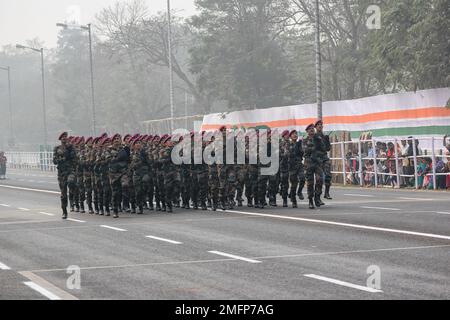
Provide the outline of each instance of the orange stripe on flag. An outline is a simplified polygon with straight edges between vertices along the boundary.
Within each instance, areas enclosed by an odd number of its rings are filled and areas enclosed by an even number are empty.
[[[327,124],[348,124],[363,123],[394,120],[428,118],[439,117],[450,117],[450,109],[446,109],[445,107],[430,107],[426,108],[405,110],[397,110],[351,116],[332,116],[324,117],[324,122]],[[266,122],[244,123],[226,124],[227,128],[231,128],[235,126],[250,127],[267,126],[271,128],[286,127],[305,126],[316,121],[316,118],[302,118],[298,119],[291,119],[270,121]],[[216,130],[223,126],[223,124],[206,124],[202,126],[202,130]]]

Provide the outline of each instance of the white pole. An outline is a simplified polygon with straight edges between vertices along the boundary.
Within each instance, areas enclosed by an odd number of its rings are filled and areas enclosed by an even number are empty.
[[[359,138],[358,143],[358,150],[359,158],[358,156],[359,166],[359,173],[360,181],[360,185],[362,188],[364,184],[362,170],[362,148],[361,141]]]
[[[171,132],[173,132],[174,128],[174,97],[173,78],[173,74],[172,53],[171,43],[172,41],[171,20],[171,11],[170,0],[167,0],[167,4],[168,28],[168,51],[169,71],[169,75],[170,97],[170,106],[171,122],[170,120],[171,126]]]
[[[376,150],[375,139],[372,139],[373,157],[374,165],[374,169],[375,185],[376,189],[378,186],[378,172],[377,161]]]
[[[415,186],[417,190],[419,188],[418,183],[418,170],[417,165],[418,165],[417,161],[417,157],[416,146],[415,138],[413,136],[412,140],[413,152],[414,168],[415,182]]]
[[[400,187],[400,177],[399,168],[399,164],[398,159],[399,161],[397,146],[397,140],[396,138],[394,143],[395,155],[396,174],[397,180],[397,187],[401,188]]]
[[[433,187],[435,191],[437,189],[436,180],[436,162],[435,145],[435,139],[436,138],[432,137],[432,163],[433,181]]]

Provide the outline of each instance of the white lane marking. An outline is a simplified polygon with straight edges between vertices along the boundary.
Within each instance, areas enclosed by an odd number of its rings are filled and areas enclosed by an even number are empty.
[[[0,206],[7,207],[12,207],[10,205],[4,204],[0,204]]]
[[[55,216],[55,214],[44,212],[38,212],[41,214],[51,216]]]
[[[209,253],[210,253],[226,257],[234,259],[239,260],[245,261],[251,263],[260,263],[262,262],[257,260],[245,258],[243,257],[230,254],[218,251],[209,251]]]
[[[9,267],[6,265],[0,262],[0,270],[11,270],[10,267]]]
[[[417,232],[404,230],[377,227],[362,225],[343,223],[331,221],[311,219],[302,218],[287,216],[247,212],[226,210],[226,212],[243,214],[244,215],[249,215],[265,217],[280,219],[284,219],[322,224],[334,225],[338,226],[349,227],[359,229],[378,231],[394,233],[412,235],[431,238],[450,240],[450,236],[441,235],[424,233]]]
[[[182,242],[175,241],[167,239],[154,236],[146,236],[146,238],[148,238],[161,241],[170,243],[175,244],[182,244]]]
[[[44,296],[51,300],[60,300],[62,299],[51,292],[40,286],[31,281],[29,282],[24,282],[25,285],[38,292]]]
[[[433,199],[425,198],[416,198],[402,197],[398,197],[398,199],[405,200],[421,201],[433,201]]]
[[[450,215],[450,212],[436,212],[439,214]]]
[[[124,232],[128,230],[118,228],[105,225],[101,225],[100,227],[109,229],[117,231]]]
[[[396,208],[392,208],[376,207],[372,207],[364,206],[360,208],[367,209],[372,209],[381,210],[396,211],[401,211],[401,209]]]
[[[371,195],[355,194],[343,194],[346,196],[362,197],[370,197],[372,198],[376,196]]]
[[[33,283],[38,286],[45,289],[46,291],[51,293],[51,295],[57,297],[59,301],[60,300],[78,300],[78,298],[63,290],[44,279],[33,273],[28,271],[22,271],[17,273],[21,275],[29,280],[29,283]]]
[[[86,223],[86,221],[79,220],[71,218],[66,219],[69,221],[81,223]]]
[[[27,208],[23,208],[19,207],[20,208],[16,208],[22,211],[31,211],[31,210]]]
[[[343,286],[368,292],[373,293],[381,293],[384,291],[364,286],[357,285],[350,283],[330,278],[316,275],[312,274],[305,274],[304,276],[306,277],[315,279]]]
[[[5,188],[18,190],[29,191],[45,193],[54,194],[59,195],[60,193],[61,192],[46,190],[34,189],[30,188],[16,187],[14,186],[0,185],[0,187]]]

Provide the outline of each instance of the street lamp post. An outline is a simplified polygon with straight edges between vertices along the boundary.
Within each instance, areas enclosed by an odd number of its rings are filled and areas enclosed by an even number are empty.
[[[46,97],[45,80],[44,59],[44,48],[38,49],[21,45],[17,44],[15,48],[22,49],[28,49],[33,51],[38,52],[41,54],[41,63],[42,85],[42,95],[43,113],[44,135],[44,151],[48,150],[47,149],[47,126],[46,105]]]
[[[12,103],[11,86],[10,69],[9,65],[8,67],[4,67],[0,66],[0,69],[3,70],[7,71],[8,79],[8,87],[9,107],[9,121],[10,137],[12,143],[14,140],[14,133],[12,117]]]
[[[171,45],[172,41],[171,19],[171,11],[170,0],[167,0],[167,6],[168,28],[168,51],[169,71],[169,75],[170,97],[170,103],[171,125],[171,130],[173,133],[174,127],[174,98],[173,77],[172,51]]]
[[[89,41],[90,63],[90,76],[91,94],[92,114],[92,130],[93,136],[96,136],[96,115],[95,94],[94,79],[93,60],[92,37],[92,31],[91,24],[83,25],[70,25],[62,23],[57,23],[56,25],[57,27],[61,27],[65,29],[70,28],[68,27],[76,28],[88,31]]]
[[[316,59],[316,87],[317,105],[317,109],[318,119],[322,120],[323,116],[322,111],[322,90],[321,67],[321,55],[320,32],[320,17],[319,0],[315,0],[315,25]]]

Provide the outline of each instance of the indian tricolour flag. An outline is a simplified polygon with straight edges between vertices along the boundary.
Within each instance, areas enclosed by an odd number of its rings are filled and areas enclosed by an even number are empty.
[[[442,137],[446,134],[450,135],[450,109],[445,107],[450,98],[450,88],[440,88],[413,92],[409,92],[376,96],[354,100],[323,102],[323,118],[326,132],[332,132],[349,131],[353,140],[359,138],[362,132],[370,132],[373,137],[382,138],[415,136],[416,137]],[[202,129],[207,131],[216,130],[224,125],[230,128],[277,128],[281,130],[290,130],[294,129],[303,132],[307,125],[317,120],[317,108],[315,104],[301,105],[213,114],[205,116],[203,120]]]

